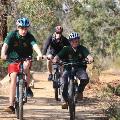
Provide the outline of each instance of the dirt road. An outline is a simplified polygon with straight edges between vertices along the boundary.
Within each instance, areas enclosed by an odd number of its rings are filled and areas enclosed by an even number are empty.
[[[34,95],[34,97],[28,99],[28,103],[24,105],[24,120],[69,120],[69,115],[68,110],[62,110],[61,107],[60,102],[56,102],[54,99],[54,92],[52,88],[52,82],[48,82],[47,79],[47,74],[45,73],[34,73],[33,75],[33,79],[35,79],[35,88],[33,89]],[[108,120],[107,116],[106,118],[103,112],[103,108],[102,104],[104,102],[100,100],[99,97],[96,97],[96,93],[91,91],[93,90],[89,88],[86,88],[83,101],[81,101],[77,103],[76,112],[76,120]],[[15,114],[9,114],[5,112],[4,113],[4,108],[8,106],[8,95],[1,95],[0,98],[0,120],[16,120],[16,118]]]

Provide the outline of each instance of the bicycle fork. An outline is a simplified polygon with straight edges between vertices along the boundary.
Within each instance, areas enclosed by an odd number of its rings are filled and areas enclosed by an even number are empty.
[[[20,74],[19,73],[17,77],[16,88],[16,95],[15,106],[17,118],[18,119],[22,120],[23,118],[23,107],[24,103],[28,102],[27,101],[27,92],[26,87],[27,89],[27,84],[25,80],[24,80],[22,75]]]

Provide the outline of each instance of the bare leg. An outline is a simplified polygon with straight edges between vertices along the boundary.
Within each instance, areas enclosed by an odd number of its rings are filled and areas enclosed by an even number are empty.
[[[52,64],[51,60],[47,60],[47,67],[49,74],[52,74]]]
[[[29,61],[24,61],[24,71],[27,75],[27,84],[29,87],[30,79],[30,61],[28,60]]]
[[[14,105],[14,100],[16,92],[16,78],[17,74],[18,73],[14,72],[10,74],[11,83],[10,84],[10,91],[9,100],[10,104],[9,102],[10,106],[12,106]]]

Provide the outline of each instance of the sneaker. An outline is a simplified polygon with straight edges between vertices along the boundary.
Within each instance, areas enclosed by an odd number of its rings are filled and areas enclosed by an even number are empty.
[[[51,74],[49,74],[48,81],[52,81],[53,75]]]
[[[14,114],[15,114],[15,108],[12,106],[7,107],[4,111],[7,112]]]
[[[33,97],[33,93],[30,87],[28,87],[27,90],[27,97]]]
[[[62,109],[68,109],[68,104],[69,103],[66,102],[62,103]]]

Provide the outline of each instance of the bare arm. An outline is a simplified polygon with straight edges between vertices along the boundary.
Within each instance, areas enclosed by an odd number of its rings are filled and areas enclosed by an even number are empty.
[[[38,56],[37,55],[37,59],[38,61],[41,57],[42,59],[42,54],[38,45],[36,44],[33,45],[33,49],[34,49]]]
[[[8,47],[9,46],[5,43],[4,43],[1,50],[1,59],[6,60],[7,56],[6,54]]]
[[[50,44],[52,40],[52,36],[49,36],[43,47],[43,53],[42,51],[43,55],[45,55]]]

